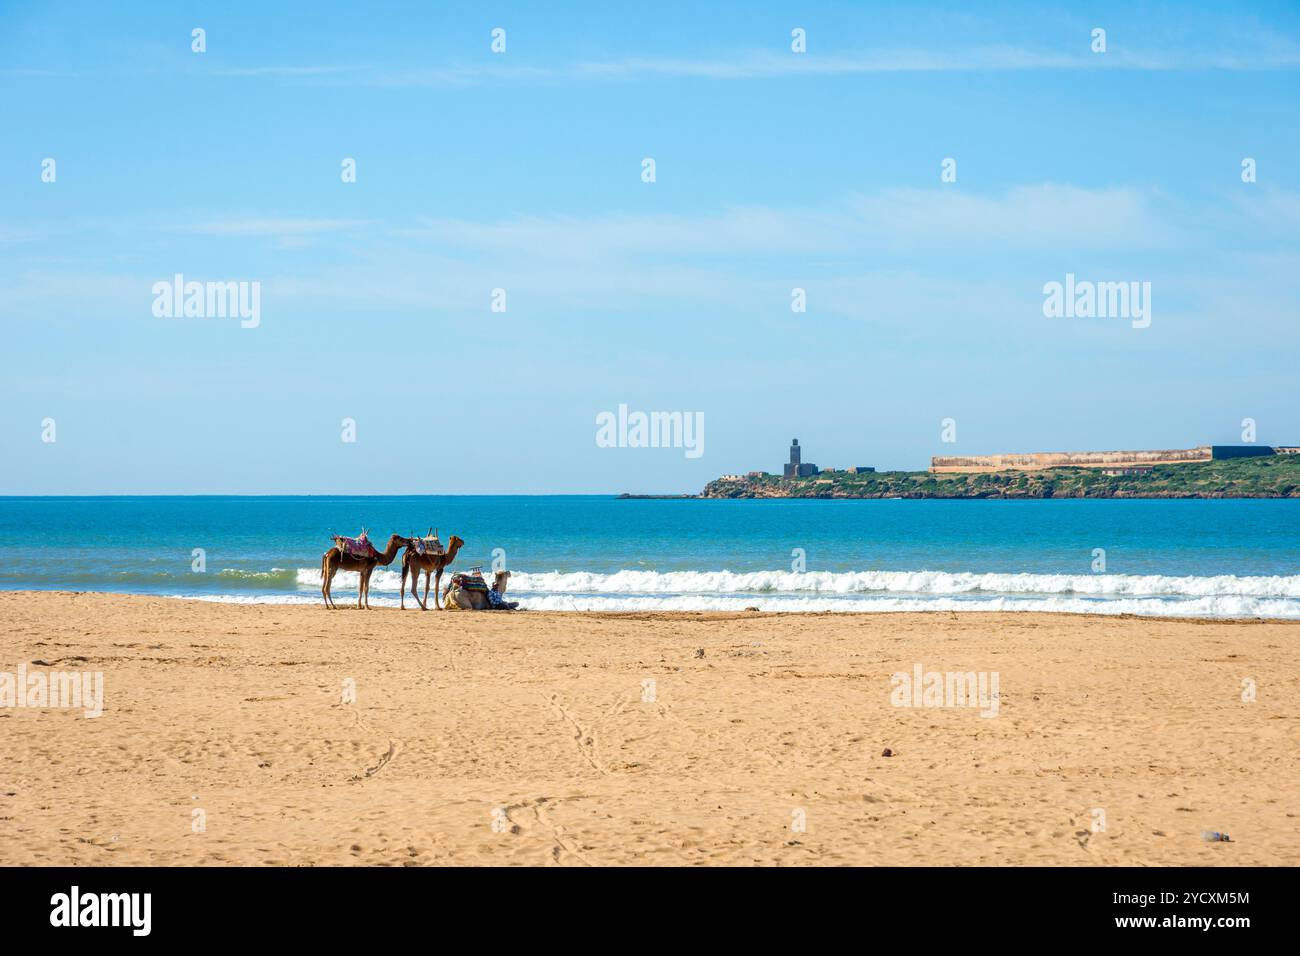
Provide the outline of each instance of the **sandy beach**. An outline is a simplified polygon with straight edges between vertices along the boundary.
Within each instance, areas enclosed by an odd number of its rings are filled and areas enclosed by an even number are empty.
[[[1298,623],[1169,620],[1036,614],[855,614],[851,615],[328,612],[318,606],[240,605],[88,593],[0,593],[0,671],[103,673],[103,715],[87,718],[83,708],[0,706],[0,865],[832,864],[1268,865],[1300,863],[1300,668]],[[997,715],[970,706],[897,706],[890,675],[923,670],[997,673]],[[1230,833],[1232,843],[1206,843],[1205,830]],[[1242,701],[1245,678],[1254,682],[1257,700]]]

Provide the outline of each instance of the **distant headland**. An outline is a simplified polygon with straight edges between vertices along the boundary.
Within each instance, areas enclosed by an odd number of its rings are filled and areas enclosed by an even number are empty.
[[[879,472],[868,466],[824,470],[802,460],[802,449],[795,438],[780,475],[761,471],[725,475],[708,483],[699,498],[937,498],[942,499],[1011,498],[1300,498],[1300,447],[1251,445],[1228,446],[1206,445],[1188,449],[1088,452],[1046,452],[976,456],[933,456],[928,472]]]

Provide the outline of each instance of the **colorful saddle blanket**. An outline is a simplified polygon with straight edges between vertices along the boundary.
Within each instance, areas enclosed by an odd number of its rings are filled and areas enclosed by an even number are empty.
[[[355,538],[342,536],[336,536],[334,540],[342,552],[348,556],[363,559],[378,556],[379,552],[373,547],[367,535],[363,535]]]
[[[424,555],[441,555],[446,553],[446,550],[436,535],[431,537],[419,538],[413,539],[414,550],[419,554]]]
[[[455,573],[452,578],[452,587],[468,591],[480,591],[487,595],[489,589],[488,585],[481,576],[465,574],[466,573]]]

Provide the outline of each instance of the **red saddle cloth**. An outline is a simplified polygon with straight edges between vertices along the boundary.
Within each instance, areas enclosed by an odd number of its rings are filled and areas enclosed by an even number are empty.
[[[342,552],[347,556],[364,559],[379,556],[378,552],[371,543],[367,535],[364,534],[356,538],[341,536],[336,536],[334,540]]]

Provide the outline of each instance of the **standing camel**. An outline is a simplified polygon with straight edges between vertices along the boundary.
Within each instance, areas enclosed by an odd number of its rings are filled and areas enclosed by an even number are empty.
[[[371,575],[375,567],[390,564],[403,544],[409,544],[408,539],[396,534],[392,534],[383,553],[379,553],[371,546],[369,555],[363,556],[345,548],[342,538],[335,536],[336,545],[323,554],[321,567],[322,579],[322,594],[327,608],[336,608],[331,595],[331,583],[338,570],[357,571],[360,575],[360,581],[357,608],[369,609],[368,600]]]
[[[445,568],[450,565],[465,542],[458,536],[452,535],[449,541],[449,548],[443,553],[422,553],[415,550],[414,539],[409,539],[402,563],[402,577],[400,589],[402,596],[401,608],[404,609],[405,584],[409,572],[411,579],[412,595],[420,605],[422,610],[428,610],[427,606],[431,575],[436,575],[433,589],[435,597],[435,608],[442,610],[441,603],[437,600],[442,575]],[[424,596],[422,600],[417,591],[418,577],[422,571],[425,577]]]

